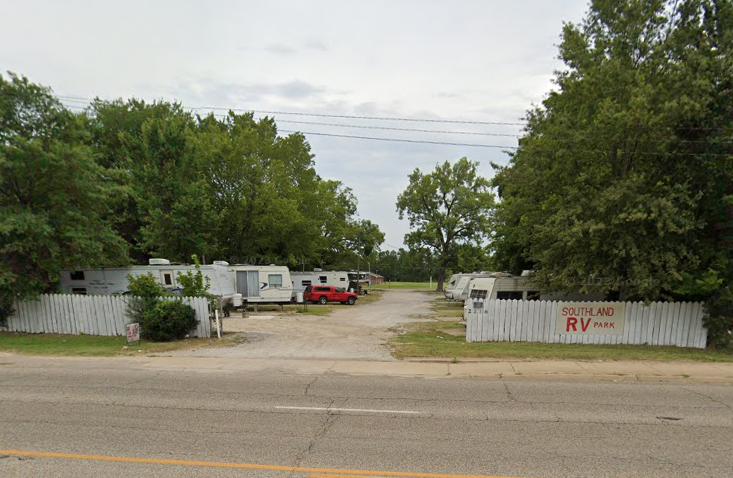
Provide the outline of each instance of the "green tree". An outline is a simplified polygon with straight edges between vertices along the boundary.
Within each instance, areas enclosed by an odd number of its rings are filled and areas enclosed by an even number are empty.
[[[64,108],[48,88],[32,83],[26,78],[9,73],[7,79],[0,74],[0,297],[5,305],[0,307],[7,311],[7,302],[16,297],[25,297],[56,290],[60,271],[83,266],[118,265],[126,262],[125,243],[112,227],[110,220],[114,197],[126,194],[113,180],[115,173],[96,163],[93,150],[89,145],[88,129],[83,116],[74,114]]]
[[[489,181],[477,174],[477,164],[463,157],[452,165],[447,161],[441,165],[437,165],[433,173],[424,173],[417,169],[409,176],[410,182],[405,191],[398,196],[397,209],[400,219],[407,217],[412,231],[405,236],[405,243],[416,249],[428,248],[437,255],[438,266],[437,290],[442,292],[446,269],[456,264],[456,247],[465,244],[479,245],[490,233],[490,215],[493,204],[493,195],[489,190]]]
[[[565,24],[559,54],[566,67],[556,75],[557,90],[550,93],[542,105],[528,112],[526,131],[508,167],[500,168],[495,180],[501,200],[497,216],[495,255],[499,265],[515,270],[532,265],[537,280],[550,289],[580,288],[649,301],[661,298],[705,299],[710,304],[722,300],[714,315],[733,312],[733,303],[725,304],[733,275],[730,265],[733,240],[733,165],[730,160],[733,104],[733,84],[730,73],[733,63],[733,8],[730,3],[704,0],[594,0],[582,25]]]

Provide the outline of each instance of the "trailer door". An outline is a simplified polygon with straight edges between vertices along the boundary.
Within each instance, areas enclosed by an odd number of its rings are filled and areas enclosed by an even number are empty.
[[[260,296],[259,271],[237,271],[237,292],[241,294],[245,298],[258,297]]]

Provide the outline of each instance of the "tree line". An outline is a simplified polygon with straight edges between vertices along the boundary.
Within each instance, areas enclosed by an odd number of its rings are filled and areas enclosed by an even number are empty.
[[[317,173],[310,147],[302,134],[279,135],[273,118],[255,119],[252,113],[201,116],[190,113],[181,104],[162,101],[149,103],[136,99],[92,102],[82,113],[72,112],[59,101],[49,88],[32,82],[24,77],[10,73],[0,76],[0,300],[7,311],[13,299],[56,290],[59,271],[81,267],[115,266],[146,262],[149,257],[162,257],[185,263],[194,253],[207,262],[217,259],[245,263],[278,263],[295,267],[355,268],[358,261],[373,256],[385,238],[376,223],[358,217],[357,200],[351,189],[339,181],[322,179]]]

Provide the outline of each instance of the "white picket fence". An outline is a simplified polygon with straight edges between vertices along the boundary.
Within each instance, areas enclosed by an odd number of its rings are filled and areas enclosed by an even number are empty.
[[[102,335],[107,336],[126,335],[126,326],[130,321],[126,314],[129,297],[123,296],[56,294],[46,294],[33,301],[17,301],[14,306],[15,312],[8,320],[7,327],[1,329],[17,332]],[[195,309],[197,318],[199,322],[192,335],[198,337],[211,337],[211,326],[207,299],[199,297],[186,297],[180,299]]]
[[[559,334],[556,329],[558,305],[562,306],[563,302],[508,300],[498,300],[476,301],[469,299],[465,302],[464,313],[467,328],[466,342],[481,342],[494,341],[558,343],[663,345],[696,348],[705,348],[707,339],[707,330],[703,325],[704,310],[702,303],[656,302],[646,305],[640,302],[625,302],[624,326],[622,334],[597,334],[591,335],[567,333]]]

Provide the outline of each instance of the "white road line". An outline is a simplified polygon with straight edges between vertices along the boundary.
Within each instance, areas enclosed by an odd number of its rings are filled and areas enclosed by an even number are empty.
[[[425,412],[416,411],[396,410],[365,409],[341,408],[319,407],[308,407],[286,406],[275,406],[274,408],[278,409],[299,410],[329,411],[340,412],[355,412],[378,413],[405,414],[421,414]]]

